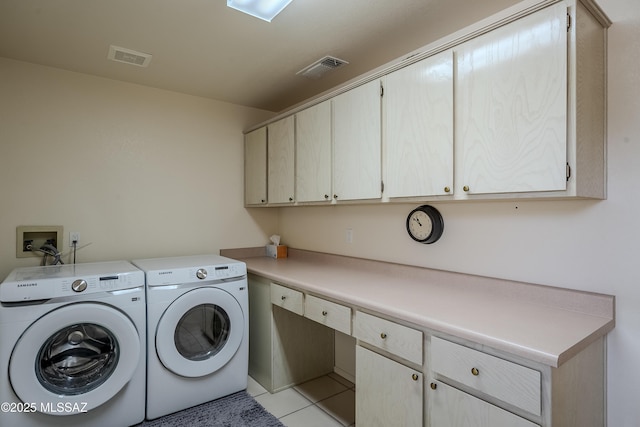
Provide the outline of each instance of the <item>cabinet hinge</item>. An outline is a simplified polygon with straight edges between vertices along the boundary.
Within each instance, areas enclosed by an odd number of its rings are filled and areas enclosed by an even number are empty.
[[[383,97],[384,93],[384,88],[381,84],[380,89],[380,96]]]
[[[571,176],[571,168],[568,162],[567,161],[566,168],[566,181],[568,182]]]
[[[566,22],[567,26],[567,30],[568,32],[571,26],[571,16],[568,12],[567,14],[567,24]]]

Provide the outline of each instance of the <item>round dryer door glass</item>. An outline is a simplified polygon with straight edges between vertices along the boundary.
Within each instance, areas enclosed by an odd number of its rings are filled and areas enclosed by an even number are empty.
[[[86,393],[100,386],[111,376],[117,366],[120,352],[116,337],[108,330],[98,325],[89,323],[80,323],[63,328],[49,338],[41,347],[36,360],[35,373],[41,385],[53,393],[63,395],[74,395]]]
[[[187,359],[195,361],[205,360],[216,355],[225,345],[229,337],[231,325],[229,316],[223,308],[214,304],[202,304],[190,309],[179,321],[175,330],[174,337],[176,348],[181,355]]]

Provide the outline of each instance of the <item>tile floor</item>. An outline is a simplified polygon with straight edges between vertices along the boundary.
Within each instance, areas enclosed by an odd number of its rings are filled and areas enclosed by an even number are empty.
[[[264,407],[281,421],[286,427],[332,427],[355,426],[355,385],[337,374],[330,374],[273,394],[268,392],[258,383],[250,377],[247,391]]]

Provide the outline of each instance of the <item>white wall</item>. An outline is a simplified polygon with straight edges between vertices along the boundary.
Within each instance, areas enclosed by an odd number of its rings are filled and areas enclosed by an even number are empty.
[[[608,124],[609,196],[607,201],[508,202],[435,204],[445,218],[445,234],[435,245],[417,245],[405,235],[404,220],[415,204],[244,210],[242,206],[242,129],[267,119],[269,113],[232,105],[13,61],[0,58],[0,278],[17,266],[36,265],[36,259],[15,259],[15,228],[19,225],[63,225],[66,231],[81,231],[81,243],[93,242],[77,254],[81,262],[213,252],[221,248],[263,245],[276,230],[291,247],[351,255],[611,294],[617,296],[617,326],[608,339],[608,415],[610,427],[635,427],[640,424],[640,370],[635,366],[640,359],[640,228],[640,167],[640,5],[637,0],[598,0],[615,24],[609,30],[609,119]],[[344,228],[354,229],[354,243],[344,244]]]
[[[410,264],[616,295],[616,327],[608,339],[608,418],[610,427],[637,427],[640,423],[640,371],[637,367],[640,357],[640,228],[640,94],[640,4],[635,0],[600,0],[599,4],[614,22],[609,31],[608,201],[544,201],[461,203],[434,203],[444,216],[445,231],[441,240],[432,246],[415,243],[405,234],[405,217],[416,204],[287,208],[281,209],[279,223],[283,242],[293,247]],[[353,228],[353,244],[344,243],[345,228]]]
[[[77,253],[77,262],[85,262],[219,252],[220,248],[263,245],[277,228],[277,212],[268,210],[247,211],[243,207],[243,128],[271,117],[272,113],[196,97],[0,58],[0,278],[4,278],[13,267],[38,265],[39,259],[17,259],[15,253],[16,227],[20,225],[63,225],[67,242],[69,230],[81,232],[80,245],[92,243]]]

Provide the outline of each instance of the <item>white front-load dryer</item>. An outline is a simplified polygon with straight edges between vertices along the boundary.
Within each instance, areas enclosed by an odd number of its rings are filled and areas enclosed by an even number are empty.
[[[148,337],[147,388],[146,415],[148,419],[153,419],[246,389],[248,377],[248,294],[245,263],[214,255],[149,259],[131,261],[145,272],[147,288],[147,315]]]
[[[0,286],[0,405],[0,427],[82,426],[130,426],[144,420],[146,336],[144,273],[127,261],[23,268],[14,269]]]

